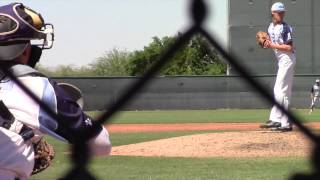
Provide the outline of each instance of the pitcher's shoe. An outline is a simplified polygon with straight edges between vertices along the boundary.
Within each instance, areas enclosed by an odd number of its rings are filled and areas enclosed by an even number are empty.
[[[276,128],[281,127],[281,124],[282,123],[278,122],[271,121],[270,120],[265,123],[260,125],[260,128],[265,129]]]
[[[313,110],[314,109],[310,109],[309,114],[310,116],[312,114]]]
[[[289,132],[293,131],[293,128],[290,124],[289,126],[283,127],[272,128],[271,130],[277,132]]]

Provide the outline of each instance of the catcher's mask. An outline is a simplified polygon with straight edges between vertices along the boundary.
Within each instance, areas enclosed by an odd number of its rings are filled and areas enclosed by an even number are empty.
[[[47,49],[51,49],[53,45],[54,37],[54,28],[52,24],[46,24],[40,14],[29,8],[20,3],[13,3],[8,5],[0,7],[0,61],[8,61],[13,60],[20,56],[28,46],[31,42],[33,49],[37,48],[39,52],[39,50]],[[36,41],[35,43],[32,41]]]

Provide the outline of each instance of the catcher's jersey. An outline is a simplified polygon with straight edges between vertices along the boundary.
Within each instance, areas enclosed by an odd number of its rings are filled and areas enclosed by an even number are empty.
[[[274,23],[270,23],[268,30],[268,33],[272,42],[272,43],[277,44],[279,45],[292,43],[293,40],[292,35],[293,30],[291,26],[290,26],[284,22],[283,23],[275,25]],[[275,54],[277,58],[277,59],[281,59],[284,56],[288,56],[291,58],[295,58],[295,56],[294,52],[286,52],[275,49],[274,50]]]
[[[320,93],[320,86],[318,84],[314,84],[311,90],[311,92],[315,97],[319,97]]]
[[[19,123],[24,124],[34,129],[36,136],[40,137],[46,134],[50,135],[60,140],[72,142],[72,138],[76,136],[66,130],[66,126],[74,128],[84,128],[92,126],[91,118],[86,115],[79,106],[64,90],[57,85],[57,83],[45,77],[25,76],[27,77],[19,77],[19,80],[24,84],[40,99],[64,120],[60,125],[58,121],[52,118],[35,102],[15,83],[9,79],[4,79],[0,81],[0,99],[2,100]],[[19,124],[14,124],[17,132],[21,126]],[[98,133],[101,131],[102,127]]]

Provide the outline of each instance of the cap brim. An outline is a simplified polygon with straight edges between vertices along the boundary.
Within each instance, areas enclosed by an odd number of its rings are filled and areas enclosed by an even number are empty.
[[[21,55],[27,47],[28,46],[28,42],[23,42],[23,43],[7,45],[0,45],[0,61],[10,61],[15,59]]]
[[[271,12],[286,12],[288,10],[271,10]]]

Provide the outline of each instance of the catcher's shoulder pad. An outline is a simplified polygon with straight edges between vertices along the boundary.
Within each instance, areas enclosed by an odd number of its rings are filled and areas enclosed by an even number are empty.
[[[71,96],[69,97],[76,102],[81,108],[82,110],[84,106],[84,101],[82,91],[77,87],[71,84],[67,83],[58,83],[57,85],[61,88],[67,93]]]

